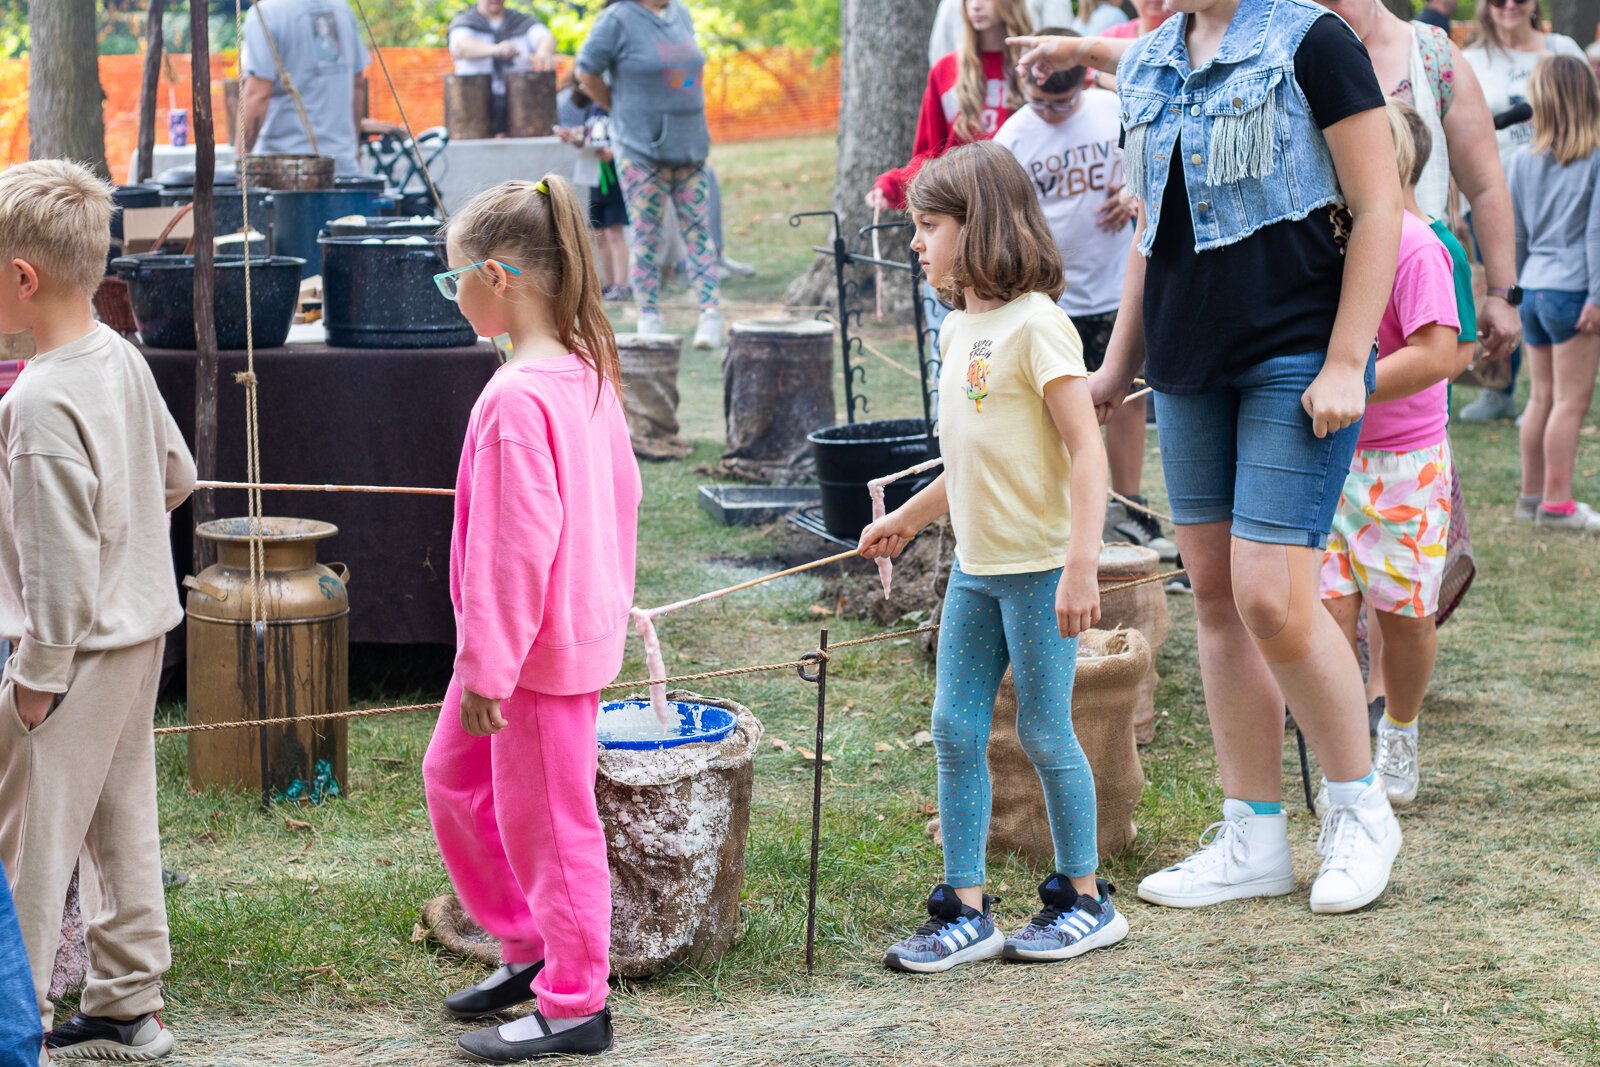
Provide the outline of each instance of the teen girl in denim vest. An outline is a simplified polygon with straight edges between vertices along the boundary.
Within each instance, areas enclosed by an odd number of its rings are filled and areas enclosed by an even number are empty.
[[[1142,359],[1158,396],[1157,417],[1168,492],[1196,598],[1202,673],[1224,789],[1223,815],[1198,853],[1143,880],[1138,895],[1154,903],[1190,908],[1237,898],[1288,894],[1295,888],[1281,798],[1281,749],[1286,701],[1329,777],[1330,804],[1318,845],[1324,861],[1309,898],[1313,912],[1345,912],[1367,905],[1383,891],[1402,838],[1382,785],[1373,778],[1360,669],[1330,616],[1318,608],[1317,570],[1373,382],[1373,340],[1392,285],[1399,241],[1401,194],[1381,92],[1364,49],[1346,24],[1309,0],[1170,0],[1177,15],[1127,50],[1116,72],[1123,110],[1128,188],[1143,204],[1116,332],[1090,388],[1104,411],[1121,402]],[[1023,58],[1050,66],[1051,43],[1039,41]]]

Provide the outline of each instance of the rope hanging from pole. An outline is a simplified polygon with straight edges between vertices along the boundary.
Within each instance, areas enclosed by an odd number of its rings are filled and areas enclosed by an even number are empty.
[[[383,53],[378,44],[362,0],[352,0],[367,32],[368,39],[393,98],[414,157],[436,206],[441,221],[448,221],[448,213],[419,147],[416,142],[416,137],[397,88],[387,66]]]

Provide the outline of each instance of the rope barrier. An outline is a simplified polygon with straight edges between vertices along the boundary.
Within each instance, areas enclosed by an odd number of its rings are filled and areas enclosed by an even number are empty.
[[[1151,516],[1166,522],[1170,525],[1176,525],[1175,521],[1171,515],[1152,508],[1147,505],[1133,500],[1112,490],[1108,490],[1108,494],[1111,498],[1124,506]]]

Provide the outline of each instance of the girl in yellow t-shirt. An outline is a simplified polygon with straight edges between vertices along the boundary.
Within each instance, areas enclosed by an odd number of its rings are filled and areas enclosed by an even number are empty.
[[[954,306],[941,335],[940,428],[944,472],[934,483],[861,533],[860,547],[865,558],[893,556],[932,520],[949,512],[958,548],[944,605],[932,718],[946,878],[927,899],[928,921],[886,951],[885,965],[902,971],[935,972],[1000,954],[1015,960],[1061,960],[1116,943],[1126,936],[1127,920],[1112,906],[1110,884],[1097,879],[1096,808],[1092,773],[1071,725],[1071,702],[1079,634],[1099,620],[1098,559],[1108,470],[1076,329],[1055,302],[1064,287],[1059,255],[1026,173],[1008,151],[979,141],[924,163],[907,194],[917,233],[911,246],[943,299]],[[994,701],[1007,663],[1012,666],[1018,701],[1017,736],[1043,783],[1055,851],[1055,870],[1039,888],[1043,907],[1022,930],[1007,939],[997,931],[984,890],[990,790],[986,753]]]

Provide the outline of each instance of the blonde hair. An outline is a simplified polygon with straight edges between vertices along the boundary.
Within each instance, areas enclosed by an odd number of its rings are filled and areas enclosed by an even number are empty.
[[[1600,89],[1588,62],[1575,56],[1559,54],[1545,56],[1533,67],[1528,84],[1528,97],[1533,113],[1534,133],[1530,148],[1533,153],[1547,153],[1562,166],[1581,160],[1600,150]]]
[[[950,215],[961,227],[951,278],[941,280],[940,296],[957,308],[965,310],[965,291],[969,286],[978,298],[1008,301],[1031,292],[1042,292],[1057,300],[1065,287],[1060,255],[1030,179],[1012,153],[988,140],[960,146],[923,164],[908,189],[906,201],[914,214]]]
[[[20,258],[32,264],[43,278],[92,296],[104,277],[110,242],[110,223],[114,209],[109,185],[81,165],[69,161],[52,159],[18,163],[0,172],[0,263]]]
[[[443,229],[472,261],[499,259],[523,272],[520,283],[534,285],[553,305],[553,317],[561,342],[607,381],[620,390],[620,367],[614,334],[603,308],[600,283],[592,254],[586,213],[566,179],[548,173],[540,182],[508,181],[477,194]]]
[[[953,126],[955,133],[966,141],[975,141],[988,135],[983,123],[987,85],[977,34],[972,25],[964,2],[961,3],[965,39],[959,54],[959,75],[956,88],[958,114]],[[994,0],[996,16],[1005,28],[1007,36],[1025,36],[1033,34],[1033,23],[1023,0]],[[1005,107],[1012,112],[1019,109],[1025,104],[1016,67],[1021,50],[1007,47],[1005,51]]]
[[[1386,101],[1385,110],[1395,145],[1395,153],[1400,177],[1403,187],[1410,188],[1418,185],[1433,151],[1433,137],[1421,116],[1413,106],[1391,97]]]
[[[1474,43],[1481,43],[1489,53],[1498,50],[1505,53],[1509,50],[1491,13],[1491,5],[1485,0],[1479,0],[1476,11],[1477,32]],[[1529,15],[1529,24],[1534,31],[1542,33],[1542,22],[1538,2],[1532,5]]]

